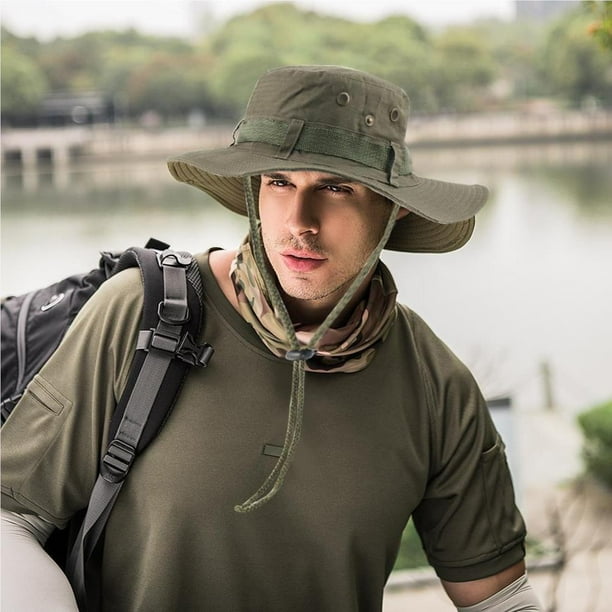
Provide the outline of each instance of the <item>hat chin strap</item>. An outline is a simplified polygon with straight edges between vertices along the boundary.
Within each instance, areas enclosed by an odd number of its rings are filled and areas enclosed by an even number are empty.
[[[379,260],[380,255],[391,234],[400,204],[394,203],[383,234],[376,247],[369,256],[365,264],[353,280],[345,293],[327,316],[306,345],[301,345],[296,336],[294,326],[268,265],[261,235],[261,223],[257,212],[252,184],[252,177],[248,176],[243,180],[249,223],[249,230],[255,262],[262,276],[271,303],[288,336],[291,348],[285,355],[286,359],[293,362],[292,369],[292,381],[288,421],[282,452],[275,466],[259,489],[244,502],[235,506],[234,511],[241,513],[246,513],[256,509],[270,500],[280,489],[292,461],[295,450],[301,434],[305,393],[305,363],[316,354],[318,343],[349,303]]]

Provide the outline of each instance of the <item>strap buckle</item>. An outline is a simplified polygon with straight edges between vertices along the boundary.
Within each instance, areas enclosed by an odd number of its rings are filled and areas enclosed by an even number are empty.
[[[177,350],[181,343],[181,338],[178,334],[174,335],[171,335],[163,333],[158,329],[151,329],[150,332],[143,332],[148,335],[146,350],[149,350],[151,347],[165,352],[176,353]]]
[[[158,304],[158,316],[161,321],[169,325],[181,326],[187,323],[190,319],[189,309],[187,307],[186,301],[179,300],[175,300],[171,298],[166,298]]]
[[[193,263],[192,254],[175,251],[169,249],[156,254],[158,264],[163,271],[164,299],[158,305],[158,315],[160,320],[169,325],[181,326],[189,321],[190,316],[187,298],[185,277],[187,268]]]
[[[156,256],[160,267],[166,265],[174,267],[181,267],[186,268],[193,262],[193,256],[190,254],[172,250],[170,248],[157,253]]]
[[[136,455],[136,449],[132,446],[121,440],[115,438],[109,445],[102,461],[101,474],[104,479],[111,483],[117,483],[124,480]]]
[[[214,348],[207,343],[201,345],[197,344],[189,333],[184,334],[179,343],[176,353],[177,358],[193,366],[198,366],[207,367],[210,360],[214,353]]]
[[[155,329],[143,330],[139,332],[136,349],[141,350],[148,351],[153,348],[170,353],[175,357],[190,365],[206,367],[214,353],[214,348],[207,343],[199,345],[188,332],[180,336],[167,336]]]

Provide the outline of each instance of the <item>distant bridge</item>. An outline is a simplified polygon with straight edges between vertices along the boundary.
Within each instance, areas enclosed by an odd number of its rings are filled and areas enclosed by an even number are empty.
[[[40,162],[51,162],[55,165],[60,166],[68,165],[70,159],[81,154],[91,142],[92,138],[91,131],[85,127],[71,127],[67,128],[47,128],[3,130],[2,135],[2,164],[14,162],[20,163],[24,171],[35,170]]]
[[[92,126],[16,129],[7,129],[2,131],[2,165],[18,165],[24,171],[36,170],[39,166],[52,164],[54,168],[63,168],[69,166],[72,160],[80,159],[91,160],[111,160],[131,157],[164,156],[177,152],[227,145],[231,141],[233,126],[216,126],[196,129],[180,128],[153,130],[108,126]]]
[[[128,158],[164,157],[185,151],[227,146],[231,142],[233,125],[206,125],[196,128],[187,127],[160,129],[131,128],[113,125],[95,125],[68,127],[25,129],[2,129],[2,164],[19,165],[23,171],[35,170],[40,163],[52,164],[55,169],[64,169],[75,159],[109,161]],[[612,139],[612,112],[599,110],[587,112],[574,111],[563,112],[547,110],[546,112],[475,113],[470,115],[450,115],[430,117],[415,117],[409,123],[407,143],[413,147],[525,143],[561,140]]]

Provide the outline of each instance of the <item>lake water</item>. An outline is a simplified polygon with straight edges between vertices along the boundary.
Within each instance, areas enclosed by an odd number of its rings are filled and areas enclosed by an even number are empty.
[[[475,234],[467,246],[455,253],[439,255],[385,253],[383,258],[394,273],[402,301],[414,308],[471,368],[487,396],[510,394],[519,410],[531,410],[544,406],[542,363],[550,368],[553,397],[558,409],[570,415],[612,395],[612,142],[561,145],[418,150],[413,153],[418,174],[442,179],[485,184],[491,189],[491,201],[478,217]],[[246,232],[246,221],[222,208],[196,189],[174,182],[161,159],[126,163],[79,165],[61,172],[46,171],[25,175],[6,169],[2,181],[2,294],[19,293],[95,265],[98,251],[144,243],[149,236],[160,237],[178,248],[196,251],[212,246],[235,247]]]

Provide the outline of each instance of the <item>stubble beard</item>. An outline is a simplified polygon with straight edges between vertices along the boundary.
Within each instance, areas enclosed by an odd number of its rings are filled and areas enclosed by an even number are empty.
[[[300,240],[292,236],[275,240],[267,240],[264,233],[263,238],[265,251],[274,273],[281,291],[287,296],[294,299],[313,302],[323,300],[337,294],[337,299],[339,300],[358,273],[366,259],[353,269],[349,269],[344,266],[335,271],[334,275],[324,283],[317,282],[317,278],[311,278],[307,275],[301,276],[296,272],[288,279],[289,273],[283,269],[279,270],[275,269],[270,256],[273,254],[280,259],[279,253],[286,249],[305,250],[320,256],[327,258],[328,254],[318,243],[317,238]]]

